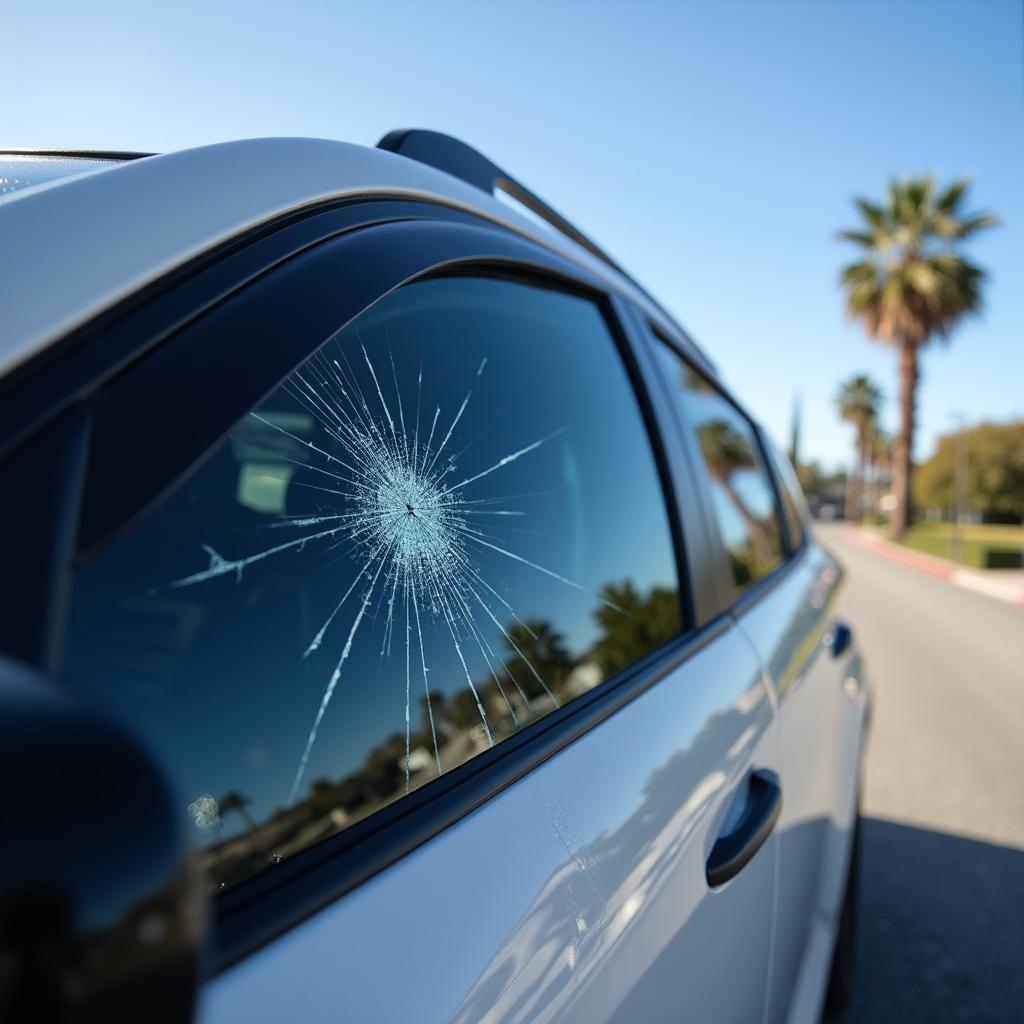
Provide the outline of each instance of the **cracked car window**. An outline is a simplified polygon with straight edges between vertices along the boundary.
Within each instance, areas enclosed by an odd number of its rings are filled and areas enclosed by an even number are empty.
[[[65,674],[141,733],[173,779],[214,887],[229,886],[371,814],[599,685],[680,632],[678,582],[664,500],[643,421],[614,341],[599,309],[586,299],[535,286],[478,276],[427,280],[402,288],[334,336],[237,425],[177,489],[126,535],[75,574]]]

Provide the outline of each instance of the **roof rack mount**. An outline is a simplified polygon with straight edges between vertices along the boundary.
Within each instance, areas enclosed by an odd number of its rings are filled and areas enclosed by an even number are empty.
[[[500,191],[506,193],[536,216],[624,276],[628,277],[612,258],[575,226],[517,180],[478,151],[460,140],[442,133],[423,129],[403,129],[389,132],[378,142],[377,147],[437,168],[493,196]]]
[[[494,197],[500,190],[543,221],[600,260],[624,278],[656,308],[683,335],[696,356],[714,371],[714,364],[656,299],[592,240],[519,181],[471,146],[449,135],[425,129],[401,129],[386,133],[377,144],[377,148],[397,154],[443,171]]]

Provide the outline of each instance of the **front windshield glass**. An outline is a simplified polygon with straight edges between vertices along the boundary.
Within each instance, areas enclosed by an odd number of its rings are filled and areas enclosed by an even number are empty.
[[[65,156],[0,154],[0,197],[61,178],[116,166],[121,160]]]

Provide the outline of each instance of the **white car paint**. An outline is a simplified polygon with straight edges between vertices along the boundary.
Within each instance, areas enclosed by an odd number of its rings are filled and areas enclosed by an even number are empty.
[[[849,659],[833,659],[825,644],[836,564],[812,543],[789,574],[704,648],[626,707],[424,846],[205,985],[200,1018],[204,1023],[306,1021],[558,1021],[638,1023],[665,1019],[668,1007],[696,1021],[812,1022],[820,1012],[850,846],[865,713],[862,683],[847,687]],[[372,196],[431,200],[487,217],[581,264],[656,318],[662,316],[632,284],[581,247],[552,235],[491,197],[442,173],[389,153],[335,142],[291,139],[231,143],[145,159],[14,194],[0,201],[1,305],[0,374],[7,374],[72,330],[176,268],[267,220],[329,200]],[[783,783],[783,812],[773,836],[736,878],[714,891],[704,881],[704,864],[750,768],[771,768]]]
[[[552,1021],[635,1024],[665,1020],[666,1007],[678,1007],[680,1018],[698,1021],[757,1021],[761,1016],[767,982],[777,840],[772,838],[738,876],[716,891],[707,889],[703,867],[734,795],[751,767],[778,768],[778,738],[771,693],[748,642],[733,627],[640,697],[462,821],[344,898],[217,978],[207,987],[200,1019],[204,1024],[302,1022],[477,1022]]]
[[[6,374],[60,337],[168,273],[225,242],[276,217],[328,201],[373,197],[428,200],[474,213],[556,251],[588,269],[657,318],[663,316],[635,286],[581,246],[540,226],[508,205],[447,174],[392,153],[336,141],[309,139],[259,139],[218,144],[129,161],[117,167],[61,179],[0,198],[0,308],[5,312],[0,341],[0,375]]]

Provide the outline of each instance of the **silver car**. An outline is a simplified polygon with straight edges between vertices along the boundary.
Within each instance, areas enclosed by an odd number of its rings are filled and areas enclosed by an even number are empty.
[[[713,363],[655,301],[587,237],[482,154],[443,134],[403,130],[372,149],[302,138],[244,141],[163,155],[8,152],[0,156],[0,468],[5,605],[0,620],[4,854],[0,855],[0,1017],[38,1020],[43,1009],[81,1019],[227,1022],[803,1022],[843,1003],[851,984],[859,782],[870,696],[842,611],[842,569],[816,542],[793,470],[724,384]]]

